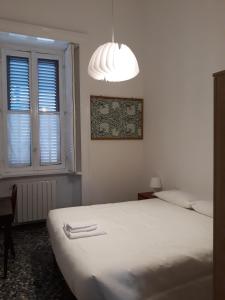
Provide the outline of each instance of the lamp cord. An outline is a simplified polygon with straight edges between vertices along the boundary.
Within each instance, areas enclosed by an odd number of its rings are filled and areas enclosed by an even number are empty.
[[[112,41],[114,44],[114,0],[112,0]]]

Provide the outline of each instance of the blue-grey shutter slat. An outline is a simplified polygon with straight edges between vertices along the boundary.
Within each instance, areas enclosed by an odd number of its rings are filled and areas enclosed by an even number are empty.
[[[59,110],[59,94],[58,65],[58,61],[56,60],[44,59],[40,58],[39,60],[38,58],[38,89],[39,111],[50,112],[58,112]]]
[[[7,87],[8,109],[12,111],[14,110],[19,111],[26,111],[30,110],[30,99],[29,76],[29,58],[23,57],[7,56]]]

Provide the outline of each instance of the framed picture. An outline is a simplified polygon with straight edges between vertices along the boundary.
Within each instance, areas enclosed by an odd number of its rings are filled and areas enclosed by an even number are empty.
[[[108,97],[102,96],[91,96],[91,101],[90,105],[91,113],[91,139],[95,140],[114,139],[143,139],[143,99],[129,98]]]

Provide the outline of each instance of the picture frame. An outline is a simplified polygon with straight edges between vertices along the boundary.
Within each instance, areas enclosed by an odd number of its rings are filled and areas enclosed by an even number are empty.
[[[126,98],[118,97],[100,96],[96,96],[92,95],[90,98],[91,134],[91,139],[94,140],[137,140],[143,139],[143,99],[137,98]]]

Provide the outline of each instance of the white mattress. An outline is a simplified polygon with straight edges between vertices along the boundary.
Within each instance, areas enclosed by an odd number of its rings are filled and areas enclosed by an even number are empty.
[[[195,300],[212,300],[212,239],[213,235],[212,228],[212,218],[202,215],[190,210],[179,207],[158,199],[148,199],[150,200],[135,201],[111,204],[76,207],[52,210],[49,214],[48,221],[48,228],[53,249],[57,262],[66,281],[72,291],[79,300]],[[62,228],[64,222],[80,222],[94,220],[108,233],[106,235],[70,240],[65,235]]]

